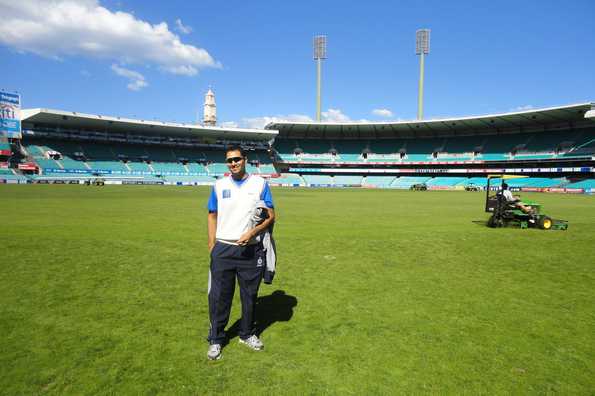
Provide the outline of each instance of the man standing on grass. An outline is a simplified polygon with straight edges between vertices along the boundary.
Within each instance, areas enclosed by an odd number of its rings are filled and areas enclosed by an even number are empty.
[[[242,309],[242,316],[238,341],[254,350],[261,350],[264,346],[254,332],[254,322],[257,293],[265,268],[262,244],[256,241],[256,237],[274,223],[275,215],[271,192],[268,184],[262,177],[246,173],[247,155],[239,145],[226,148],[226,163],[231,175],[215,181],[208,203],[208,245],[211,255],[208,298],[209,304],[210,329],[208,337],[209,345],[207,356],[211,360],[221,359],[221,349],[225,339],[225,328],[228,322],[235,288],[236,276],[239,284]],[[262,200],[265,205],[269,216],[258,225],[254,225],[254,213]]]

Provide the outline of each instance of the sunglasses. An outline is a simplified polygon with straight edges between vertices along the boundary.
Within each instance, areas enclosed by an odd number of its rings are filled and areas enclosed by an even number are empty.
[[[241,157],[230,157],[232,158],[227,158],[226,161],[228,164],[240,162],[245,158]]]

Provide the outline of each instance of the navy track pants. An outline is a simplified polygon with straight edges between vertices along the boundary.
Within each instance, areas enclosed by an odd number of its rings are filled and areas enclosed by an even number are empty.
[[[261,244],[241,246],[227,244],[217,241],[211,253],[208,301],[209,305],[210,329],[208,339],[211,344],[222,344],[225,340],[225,328],[228,324],[235,288],[235,281],[237,277],[240,290],[240,295],[242,307],[242,315],[239,334],[240,338],[245,339],[254,334],[255,309],[258,290],[262,279],[265,263]]]

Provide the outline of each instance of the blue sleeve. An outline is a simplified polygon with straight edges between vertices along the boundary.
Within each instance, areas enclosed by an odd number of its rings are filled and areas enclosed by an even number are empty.
[[[261,194],[260,199],[265,202],[266,206],[269,208],[274,208],[273,200],[270,188],[268,182],[265,182],[263,190]]]
[[[208,211],[211,212],[217,212],[218,210],[218,202],[216,193],[215,188],[215,186],[213,186],[208,202]]]

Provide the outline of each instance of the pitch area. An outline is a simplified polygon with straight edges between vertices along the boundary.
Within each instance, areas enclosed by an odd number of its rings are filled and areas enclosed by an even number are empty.
[[[589,394],[595,387],[595,269],[595,202],[593,197],[538,194],[526,196],[544,204],[547,214],[570,221],[569,231],[552,231],[486,228],[482,193],[345,190],[273,189],[279,220],[275,228],[280,266],[274,284],[261,286],[258,324],[266,350],[256,353],[239,344],[236,335],[223,350],[223,359],[213,363],[206,360],[208,254],[206,246],[206,203],[209,191],[207,187],[84,186],[0,186],[2,264],[0,268],[0,367],[0,388],[4,394],[122,393],[127,394],[266,394],[509,393],[538,393]],[[237,291],[230,324],[233,337],[239,304]]]

